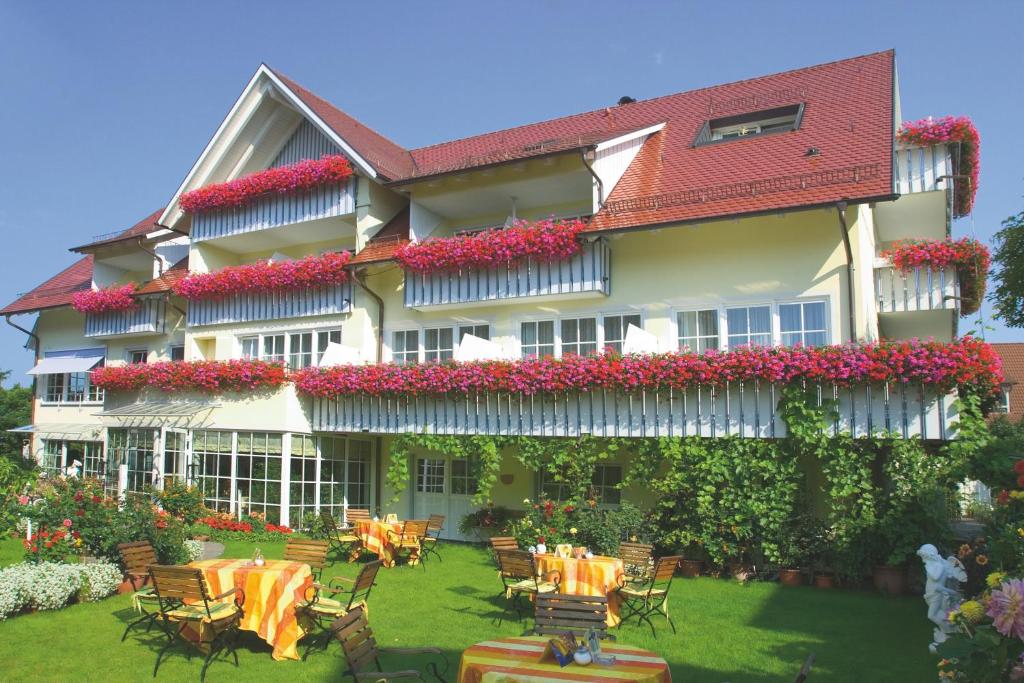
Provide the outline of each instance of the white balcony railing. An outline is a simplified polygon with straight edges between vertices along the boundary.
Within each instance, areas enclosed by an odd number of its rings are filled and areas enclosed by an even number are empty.
[[[952,165],[947,145],[935,145],[924,147],[897,147],[895,158],[895,190],[901,195],[949,189],[952,172]]]
[[[904,273],[889,264],[875,264],[875,285],[877,308],[878,313],[908,312],[958,309],[959,287],[955,269],[951,267],[939,270],[922,267]]]
[[[584,245],[576,255],[564,261],[543,261],[529,260],[516,264],[486,269],[473,269],[450,272],[418,273],[407,271],[405,275],[404,302],[407,308],[421,308],[485,302],[495,303],[530,297],[606,296],[610,293],[611,255],[609,246],[603,238]]]
[[[253,322],[292,318],[301,318],[345,314],[351,311],[352,290],[350,282],[341,285],[288,292],[260,294],[241,294],[222,299],[200,300],[190,302],[187,315],[188,327],[219,324]]]
[[[228,209],[198,212],[192,219],[191,238],[193,242],[199,242],[249,233],[303,222],[347,215],[355,211],[355,178],[346,183],[320,186],[306,191],[264,197],[244,206]]]
[[[362,396],[313,400],[313,431],[393,434],[419,432],[452,435],[486,434],[561,437],[593,436],[647,438],[700,436],[705,437],[738,436],[752,438],[785,437],[786,427],[777,409],[781,389],[774,384],[753,382],[726,386],[694,388],[681,392],[643,391],[629,394],[613,391],[571,392],[542,396],[502,393],[481,393],[448,397],[382,397]],[[949,424],[956,419],[955,396],[938,394],[919,385],[894,384],[848,388],[826,385],[819,386],[821,397],[837,400],[839,416],[830,431],[861,437],[885,432],[903,438],[945,440],[953,437]]]
[[[86,315],[84,336],[92,338],[124,337],[163,334],[165,330],[166,314],[166,301],[160,297],[139,299],[137,307],[124,311],[110,311],[102,313]]]

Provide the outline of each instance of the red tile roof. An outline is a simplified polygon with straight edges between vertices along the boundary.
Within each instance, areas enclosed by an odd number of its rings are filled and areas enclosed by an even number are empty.
[[[1016,343],[993,343],[992,346],[999,355],[1002,361],[1003,371],[1006,383],[1011,385],[1010,398],[1010,411],[1008,417],[1015,422],[1024,418],[1024,342]]]
[[[72,248],[71,251],[91,250],[94,248],[116,243],[128,239],[134,238],[152,232],[156,230],[156,223],[163,212],[165,208],[161,208],[141,220],[126,230],[111,233],[107,235],[94,239],[94,241]]]
[[[138,289],[137,294],[143,295],[167,292],[171,291],[173,284],[182,279],[188,274],[188,256],[173,265],[159,277],[151,280]]]
[[[410,239],[409,231],[410,227],[410,208],[406,206],[370,239],[364,247],[352,260],[352,264],[364,264],[389,261],[400,246],[409,243]]]
[[[69,305],[73,294],[91,288],[92,284],[92,269],[93,255],[87,255],[56,275],[52,277],[0,310],[0,315],[25,313],[62,306]]]

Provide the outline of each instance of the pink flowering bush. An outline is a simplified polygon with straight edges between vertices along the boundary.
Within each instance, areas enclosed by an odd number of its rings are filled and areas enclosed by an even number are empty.
[[[283,364],[250,359],[222,361],[178,361],[101,367],[92,372],[91,383],[108,391],[136,391],[148,387],[164,392],[194,391],[208,393],[251,391],[278,388],[286,382],[286,375]]]
[[[960,143],[959,153],[953,149],[954,174],[958,176],[955,180],[955,196],[954,215],[959,218],[970,213],[978,187],[980,171],[980,136],[972,121],[966,116],[955,117],[947,116],[936,119],[929,118],[911,122],[905,122],[897,134],[897,140],[903,144],[926,146],[941,144]]]
[[[919,382],[945,391],[959,385],[972,385],[989,394],[997,390],[1002,380],[1000,359],[988,344],[968,336],[956,342],[891,341],[858,345],[814,347],[743,347],[724,352],[624,355],[612,354],[483,362],[410,365],[389,364],[302,369],[291,376],[300,392],[326,398],[356,395],[450,395],[477,392],[509,392],[529,395],[570,391],[616,390],[625,391],[676,389],[757,380],[782,384],[804,381],[842,384]]]
[[[131,284],[117,286],[96,290],[86,290],[73,294],[71,304],[78,312],[94,314],[112,311],[123,311],[132,309],[138,304],[134,296],[135,286]]]
[[[531,223],[522,220],[509,228],[490,230],[470,235],[445,238],[435,238],[405,245],[396,252],[395,258],[404,268],[417,272],[426,272],[475,268],[486,268],[531,258],[542,260],[564,260],[576,254],[581,248],[578,236],[587,224],[581,219],[564,221],[548,219]]]
[[[985,292],[987,277],[991,262],[990,252],[987,246],[972,238],[963,238],[955,240],[914,240],[897,242],[893,247],[882,251],[881,255],[892,260],[895,267],[903,273],[907,273],[919,267],[926,267],[936,271],[951,266],[956,268],[960,282],[961,294],[961,315],[969,315],[975,313],[979,308]]]
[[[351,252],[331,252],[320,255],[315,255],[296,260],[270,263],[265,261],[237,266],[230,266],[214,272],[191,274],[173,284],[173,291],[178,295],[190,300],[212,299],[250,292],[288,291],[335,285],[346,282],[349,276],[346,269],[351,259]]]
[[[317,160],[304,160],[286,166],[262,170],[227,182],[210,185],[185,193],[178,199],[183,212],[192,213],[242,206],[264,196],[272,194],[285,194],[326,184],[346,182],[354,173],[347,159],[340,155],[326,155]]]

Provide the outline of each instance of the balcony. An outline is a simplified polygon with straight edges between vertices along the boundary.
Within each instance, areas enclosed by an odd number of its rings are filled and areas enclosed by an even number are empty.
[[[242,294],[222,299],[193,301],[188,305],[187,323],[189,327],[233,323],[245,323],[283,319],[346,314],[351,311],[352,290],[350,282],[341,285],[288,292],[260,294]]]
[[[253,239],[242,239],[246,236],[291,225],[345,216],[355,211],[355,178],[344,184],[326,185],[306,191],[264,197],[244,206],[231,209],[200,212],[192,217],[191,239],[194,243],[235,237],[236,246],[218,243],[218,245],[236,250],[258,249],[266,246]],[[309,235],[296,235],[292,229],[287,236],[281,235],[280,244],[319,241],[330,239],[332,232],[320,229]]]
[[[361,396],[313,400],[313,430],[327,432],[363,432],[385,434],[420,432],[449,435],[492,435],[558,437],[582,436],[647,438],[699,436],[708,438],[731,436],[754,438],[776,438],[786,436],[786,427],[777,410],[781,387],[765,383],[747,383],[674,392],[643,391],[631,394],[611,391],[577,392],[543,396],[516,394],[478,394],[455,397],[416,397],[384,398]],[[847,433],[859,438],[886,432],[901,438],[940,440],[954,438],[950,426],[956,418],[953,395],[938,395],[920,386],[896,384],[847,388],[821,384],[820,396],[838,400],[839,418],[832,426],[832,434]]]
[[[895,172],[896,191],[902,195],[948,189],[953,170],[947,145],[934,145],[927,147],[899,147],[896,151]]]
[[[493,303],[515,302],[519,299],[528,298],[562,299],[606,296],[610,293],[611,253],[607,242],[603,238],[583,245],[582,250],[569,260],[558,262],[528,260],[521,263],[486,269],[475,269],[451,272],[419,273],[407,271],[405,275],[404,307],[415,309],[450,307],[484,302]]]
[[[959,287],[955,269],[951,267],[939,270],[920,267],[908,273],[903,273],[891,265],[887,264],[876,264],[875,273],[876,310],[879,314],[888,313],[947,310],[954,311],[958,309]]]
[[[111,338],[156,335],[164,333],[166,324],[166,301],[162,298],[140,298],[137,307],[124,311],[110,311],[102,313],[86,315],[84,336],[90,338]]]

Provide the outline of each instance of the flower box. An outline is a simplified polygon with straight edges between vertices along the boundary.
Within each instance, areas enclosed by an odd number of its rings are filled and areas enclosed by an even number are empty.
[[[897,141],[906,145],[930,146],[943,144],[958,145],[958,149],[951,150],[954,170],[954,217],[963,217],[971,212],[978,187],[980,170],[980,136],[972,121],[967,117],[946,116],[936,119],[929,118],[911,122],[905,122],[897,133]]]
[[[284,292],[343,284],[350,278],[347,268],[351,260],[351,252],[330,252],[320,255],[308,256],[294,261],[260,262],[236,266],[230,266],[214,272],[190,274],[173,285],[174,293],[188,300],[220,299],[239,294],[250,293]]]
[[[224,361],[176,361],[145,364],[134,364],[102,367],[92,371],[91,380],[93,385],[109,391],[136,391],[149,387],[164,392],[175,392],[190,391],[209,393],[251,391],[277,388],[285,383],[286,375],[283,364],[248,359]]]
[[[983,244],[972,238],[900,241],[888,249],[882,251],[881,256],[890,259],[896,269],[904,273],[908,273],[919,267],[926,267],[937,271],[949,267],[955,268],[960,282],[960,303],[961,315],[969,315],[977,312],[984,297],[987,277],[991,262],[989,249]]]
[[[73,295],[71,303],[73,308],[81,313],[94,314],[129,310],[137,307],[137,301],[134,296],[135,285],[129,284],[100,289],[78,292]]]

